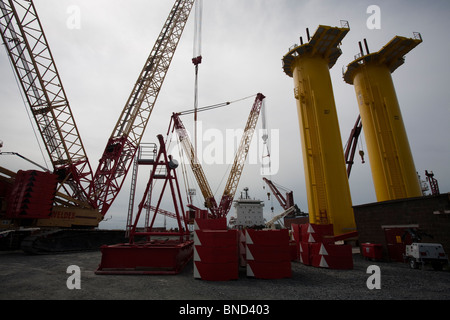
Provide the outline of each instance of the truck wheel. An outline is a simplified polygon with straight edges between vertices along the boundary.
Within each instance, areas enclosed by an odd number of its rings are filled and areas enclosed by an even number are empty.
[[[411,269],[418,269],[418,265],[417,261],[413,258],[410,258],[409,263]]]

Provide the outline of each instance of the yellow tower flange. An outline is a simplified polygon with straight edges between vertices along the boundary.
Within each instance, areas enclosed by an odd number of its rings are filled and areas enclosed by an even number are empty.
[[[340,28],[320,25],[312,37],[308,43],[294,46],[283,58],[283,68],[285,73],[294,79],[294,93],[296,101],[300,127],[301,139],[310,224],[333,224],[334,234],[339,235],[356,230],[348,181],[338,120],[329,69],[333,67],[341,53],[339,46],[342,40],[350,29],[346,25]]]
[[[379,51],[375,53],[369,53],[366,41],[366,55],[360,42],[361,52],[355,60],[349,64],[343,75],[345,83],[354,85],[366,142],[377,200],[382,201],[422,196],[421,189],[398,101],[391,74],[404,63],[404,56],[423,41],[419,33],[415,33],[414,39],[396,36]]]

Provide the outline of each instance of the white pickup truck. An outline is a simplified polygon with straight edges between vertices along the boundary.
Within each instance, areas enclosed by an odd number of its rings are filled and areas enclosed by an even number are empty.
[[[413,243],[410,245],[406,245],[406,252],[404,256],[405,261],[409,262],[411,268],[416,269],[422,267],[426,264],[431,264],[434,270],[442,270],[443,266],[448,264],[448,258],[441,244],[435,243]]]

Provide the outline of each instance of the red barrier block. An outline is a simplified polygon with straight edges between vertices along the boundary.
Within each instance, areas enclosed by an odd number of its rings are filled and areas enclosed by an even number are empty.
[[[302,225],[301,231],[301,241],[308,242],[333,242],[334,233],[332,224],[321,225],[315,224],[308,224],[310,223]]]
[[[292,236],[293,239],[290,244],[292,246],[296,245],[292,249],[292,261],[298,261],[300,258],[300,246],[301,238],[300,225],[298,224],[291,224],[291,228]]]
[[[294,237],[292,238],[298,242],[300,242],[301,230],[301,225],[297,224],[291,224],[291,231],[293,236]]]
[[[238,250],[237,246],[212,247],[210,246],[200,246],[194,245],[194,261],[201,261],[207,263],[224,263],[233,262],[237,263],[239,259],[238,254]]]
[[[315,242],[314,238],[310,238],[310,234],[308,231],[310,224],[308,223],[309,224],[304,224],[300,225],[300,241],[303,242]]]
[[[298,261],[299,259],[299,253],[300,255],[299,248],[299,243],[294,240],[291,240],[289,244],[290,255],[291,261]]]
[[[224,220],[226,228],[226,220],[218,219],[207,219],[200,222],[196,227],[209,228],[214,228],[212,229],[194,230],[194,278],[212,281],[224,281],[238,279],[239,259],[239,230],[222,230]],[[196,222],[200,221],[196,219]]]
[[[311,264],[312,266],[316,267],[329,268],[329,266],[326,260],[325,261],[325,257],[321,255],[317,255],[311,254],[310,258]]]
[[[311,254],[316,255],[338,256],[341,257],[351,257],[352,255],[352,250],[351,245],[339,245],[327,243],[321,242],[323,243],[312,243],[310,244]]]
[[[200,261],[194,261],[194,278],[210,281],[225,281],[234,280],[238,279],[239,273],[239,267],[237,262],[219,263],[207,263]]]
[[[273,230],[260,230],[246,229],[246,243],[249,244],[267,245],[271,246],[280,245],[289,245],[289,229]]]
[[[325,259],[328,264],[330,269],[346,270],[350,270],[353,269],[353,258],[351,257],[328,256],[327,257],[326,255]]]
[[[352,257],[327,256],[321,255],[312,255],[311,258],[312,266],[317,267],[341,270],[346,270],[353,269],[353,261]]]
[[[194,222],[194,230],[226,230],[227,228],[227,221],[225,217],[224,218],[210,219],[195,219]]]
[[[310,248],[310,243],[306,242],[300,242],[300,262],[306,265],[311,265]]]
[[[256,244],[247,244],[246,257],[247,261],[252,260],[263,262],[290,261],[290,248],[289,244],[285,245],[278,245],[270,246],[264,245],[264,246]]]
[[[289,278],[292,276],[291,265],[291,261],[267,262],[254,261],[248,260],[247,263],[247,277],[253,277],[263,279],[274,279]]]
[[[194,244],[199,246],[201,245],[214,247],[215,246],[221,247],[226,246],[233,246],[233,245],[237,246],[238,242],[238,230],[233,229],[231,230],[194,230]]]
[[[326,243],[311,243],[310,248],[311,264],[316,267],[320,267],[334,269],[353,269],[353,262],[352,249],[351,245],[338,245]]]
[[[246,265],[246,251],[245,234],[243,230],[240,230],[239,233],[239,244],[238,242],[239,250],[239,260],[240,266],[245,267]]]

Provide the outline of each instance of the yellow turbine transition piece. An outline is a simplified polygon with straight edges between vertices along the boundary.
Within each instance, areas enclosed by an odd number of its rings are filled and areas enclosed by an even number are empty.
[[[346,83],[354,85],[366,142],[377,200],[382,201],[422,196],[421,189],[398,101],[391,74],[404,63],[404,56],[423,41],[417,32],[414,39],[396,36],[378,52],[364,55],[360,42],[361,53],[358,58],[349,64],[343,76]]]
[[[356,230],[351,198],[347,175],[337,114],[329,69],[333,67],[341,53],[339,45],[350,29],[345,26],[340,28],[320,25],[308,43],[294,46],[283,58],[283,71],[294,80],[294,90],[297,106],[300,128],[304,167],[310,223],[319,224],[333,224],[334,234],[338,235]]]

